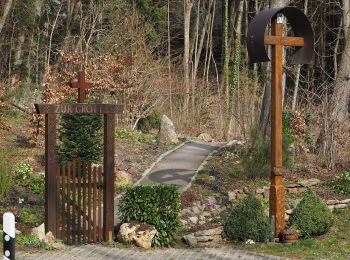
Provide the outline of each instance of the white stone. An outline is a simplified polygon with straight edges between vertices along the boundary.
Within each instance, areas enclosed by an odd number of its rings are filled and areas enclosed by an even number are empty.
[[[221,235],[223,229],[222,227],[218,227],[216,228],[205,230],[198,231],[193,234],[197,237],[200,236],[208,236]]]
[[[334,206],[334,208],[339,209],[344,209],[348,207],[348,205],[346,204],[338,204]]]
[[[194,217],[190,217],[189,219],[191,223],[196,224],[198,223],[198,217],[196,216],[192,216]]]
[[[173,122],[165,115],[163,115],[161,119],[161,124],[159,132],[159,138],[160,142],[165,143],[175,143],[179,141],[175,129]]]
[[[119,184],[133,184],[133,178],[131,174],[125,171],[117,171],[116,174],[116,183]]]
[[[52,232],[50,231],[46,233],[44,241],[45,243],[50,245],[53,244],[55,238]]]
[[[337,200],[327,200],[326,203],[328,205],[334,205],[339,203],[339,201]]]
[[[153,239],[154,237],[157,233],[157,231],[154,226],[148,225],[147,224],[147,228],[143,230],[139,230],[136,232],[136,236],[133,237],[133,241],[134,241],[136,245],[142,248],[147,249],[151,248]]]
[[[339,202],[341,204],[349,204],[350,203],[350,199],[346,199]]]
[[[195,235],[190,234],[188,235],[186,235],[182,237],[182,239],[186,244],[190,246],[194,246],[197,245],[197,241],[196,237],[193,236]]]
[[[201,133],[197,138],[199,140],[205,142],[212,142],[213,140],[213,139],[209,134],[205,133]]]
[[[289,209],[284,212],[289,215],[293,214],[293,209]]]
[[[45,225],[43,222],[42,224],[37,227],[36,227],[31,230],[31,234],[38,238],[40,241],[44,241],[45,239]]]
[[[256,194],[263,194],[265,191],[265,189],[257,189],[256,192]]]
[[[235,201],[237,196],[235,192],[230,191],[229,193],[228,191],[228,200],[231,202]]]
[[[133,241],[133,237],[136,235],[136,231],[139,225],[140,224],[136,224],[130,225],[130,223],[125,223],[121,225],[118,234],[118,238],[121,242],[125,242],[124,243]]]

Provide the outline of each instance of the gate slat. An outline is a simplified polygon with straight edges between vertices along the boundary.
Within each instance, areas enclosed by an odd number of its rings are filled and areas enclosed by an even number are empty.
[[[85,243],[87,242],[86,237],[87,239],[86,220],[87,222],[86,215],[86,199],[87,191],[86,193],[87,186],[86,188],[87,181],[87,177],[86,166],[84,162],[82,162],[82,166],[83,172],[82,170],[83,180],[83,242]]]
[[[97,229],[96,224],[97,224],[96,217],[97,204],[96,203],[97,197],[96,199],[97,191],[97,177],[96,179],[97,171],[97,167],[94,167],[93,170],[93,241],[95,242],[97,241],[96,237],[97,231],[96,233]]]
[[[63,177],[62,184],[62,206],[62,214],[61,218],[62,222],[62,240],[66,242],[67,242],[67,221],[66,206],[68,209],[68,205],[66,205],[67,183],[68,185],[67,180],[66,167],[64,164],[62,167],[62,179]]]
[[[103,185],[102,180],[102,167],[99,167],[98,170],[98,181],[99,185],[98,194],[98,240],[101,241],[102,241],[102,200],[102,190]]]
[[[77,204],[76,199],[76,160],[73,160],[72,167],[72,177],[73,181],[72,194],[72,243],[75,244],[76,244],[77,240],[76,239],[76,227],[77,223],[76,216],[76,208]]]
[[[71,212],[71,175],[71,164],[69,161],[67,171],[67,183],[68,181],[67,190],[67,201],[68,205],[67,210],[68,221],[67,226],[67,240],[68,244],[71,244],[71,234],[72,224],[71,217],[72,219]]]
[[[57,186],[56,188],[57,198],[57,202],[56,206],[57,210],[56,220],[57,226],[56,228],[57,232],[57,237],[60,238],[61,236],[61,219],[62,213],[60,212],[61,206],[60,204],[62,200],[61,199],[61,183],[60,172],[60,168],[58,165],[56,173],[56,182]]]
[[[78,213],[78,233],[77,231],[78,238],[78,242],[80,245],[81,241],[81,216],[82,218],[81,209],[81,186],[82,188],[81,181],[81,161],[79,160],[77,161],[78,179],[78,210],[79,208],[77,215]]]
[[[91,165],[89,162],[88,167],[88,242],[91,242],[91,224],[92,226],[91,219],[91,174],[92,172]]]

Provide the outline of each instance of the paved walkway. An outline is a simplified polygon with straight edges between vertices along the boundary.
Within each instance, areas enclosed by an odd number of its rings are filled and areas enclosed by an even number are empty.
[[[188,142],[178,149],[166,156],[151,169],[150,173],[143,177],[139,184],[157,183],[168,184],[174,184],[178,186],[182,190],[186,188],[190,183],[198,168],[203,162],[209,154],[222,145],[218,143],[201,143],[192,141]]]
[[[168,260],[209,260],[213,259],[224,260],[234,260],[238,259],[251,260],[271,260],[284,259],[284,258],[255,254],[256,253],[242,251],[229,248],[209,248],[177,249],[170,248],[162,249],[153,249],[147,250],[114,248],[95,245],[86,245],[78,247],[73,247],[63,251],[56,252],[48,251],[43,253],[31,254],[17,254],[15,259],[22,260],[57,260],[59,259],[68,260],[72,259],[77,260],[84,260],[88,259],[105,260],[111,259],[120,260],[118,259],[127,260],[152,260],[156,259],[161,260],[165,259]]]

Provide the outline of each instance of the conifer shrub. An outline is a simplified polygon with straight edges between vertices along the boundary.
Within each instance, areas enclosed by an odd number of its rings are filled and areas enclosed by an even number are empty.
[[[224,234],[227,239],[235,242],[246,241],[250,239],[256,242],[266,242],[271,238],[272,234],[272,230],[269,222],[268,217],[264,212],[264,210],[259,200],[251,195],[249,195],[232,208],[232,209],[224,225]]]
[[[66,163],[78,158],[88,162],[98,162],[102,157],[103,151],[102,130],[103,120],[101,115],[96,114],[63,114],[60,122],[59,139],[60,142],[58,150],[59,159],[61,163]]]
[[[313,191],[309,189],[303,198],[298,204],[294,210],[292,215],[289,220],[288,226],[293,226],[301,231],[301,236],[306,238],[323,234],[328,232],[334,221],[332,215],[332,214],[325,204]]]
[[[147,224],[154,225],[158,232],[154,239],[154,245],[159,246],[167,246],[172,245],[175,241],[175,236],[180,224],[180,194],[178,188],[174,185],[162,185],[159,184],[155,185],[140,185],[129,187],[125,187],[125,191],[120,200],[118,213],[120,218],[123,223],[133,221],[138,221]]]

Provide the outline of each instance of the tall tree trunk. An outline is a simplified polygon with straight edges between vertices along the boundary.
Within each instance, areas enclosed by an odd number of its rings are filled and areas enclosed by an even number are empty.
[[[193,2],[190,0],[184,0],[184,58],[183,62],[184,70],[184,79],[185,91],[184,108],[185,114],[187,117],[188,113],[190,96],[190,62],[189,58],[190,50],[190,31],[191,11],[193,6]]]
[[[2,16],[0,16],[0,35],[5,24],[7,18],[12,6],[13,2],[13,0],[3,0],[1,1],[6,1],[0,5],[4,7],[3,8]]]
[[[296,109],[297,100],[299,87],[300,77],[301,66],[299,63],[297,66],[296,72],[296,76],[295,81],[293,94],[292,107],[292,111],[295,111]],[[305,0],[304,3],[304,11],[305,15],[307,15],[308,9],[308,0]]]

